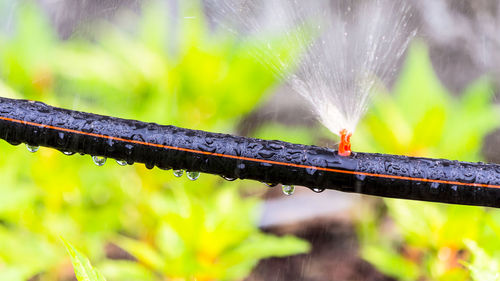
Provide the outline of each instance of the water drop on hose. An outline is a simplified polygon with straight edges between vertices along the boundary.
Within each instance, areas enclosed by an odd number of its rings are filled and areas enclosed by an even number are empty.
[[[63,151],[63,154],[69,156],[73,155],[76,153],[69,151]]]
[[[173,175],[176,177],[181,177],[184,173],[184,171],[182,170],[173,170]]]
[[[92,156],[92,159],[94,163],[98,166],[103,166],[106,162],[107,158],[106,157],[98,156]]]
[[[187,173],[186,171],[186,175],[188,179],[194,181],[198,179],[200,175],[200,172],[194,172],[188,171]]]
[[[123,160],[116,160],[116,163],[121,166],[126,166],[128,164],[127,161]]]
[[[282,188],[283,193],[286,195],[292,195],[294,193],[295,187],[292,185],[283,185]]]
[[[233,178],[222,175],[221,177],[227,181],[233,181],[237,179],[235,178]]]
[[[312,192],[319,193],[320,193],[324,191],[326,189],[322,188],[316,187],[312,189],[314,191]]]
[[[434,189],[438,189],[440,185],[438,182],[432,182],[431,184],[431,188]]]
[[[39,150],[39,146],[33,146],[26,144],[26,146],[29,152],[35,153],[36,152]]]

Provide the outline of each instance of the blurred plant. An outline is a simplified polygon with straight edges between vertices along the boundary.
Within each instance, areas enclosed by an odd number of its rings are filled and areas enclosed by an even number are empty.
[[[109,163],[102,168],[92,165],[89,157],[68,157],[56,151],[42,148],[35,154],[28,154],[24,148],[11,146],[2,142],[0,197],[0,280],[26,280],[35,277],[39,280],[60,280],[68,278],[65,270],[64,253],[59,244],[59,236],[67,237],[94,260],[108,280],[164,280],[168,278],[205,280],[243,278],[260,258],[300,253],[309,249],[306,243],[290,237],[281,238],[263,234],[256,226],[259,204],[257,199],[243,199],[234,187],[223,186],[224,180],[206,174],[195,182],[174,178],[172,174],[158,169],[148,170],[141,165],[123,167]],[[73,37],[65,41],[59,39],[48,22],[31,1],[21,1],[14,15],[13,32],[0,35],[0,95],[40,100],[55,105],[124,117],[215,131],[231,132],[239,119],[253,109],[278,80],[273,73],[251,54],[257,42],[240,42],[228,35],[208,28],[197,1],[183,1],[176,12],[154,1],[145,6],[140,16],[125,11],[128,31],[124,31],[108,23],[100,23],[93,34],[76,31]],[[138,260],[121,260],[109,259],[119,254],[106,250],[113,242],[128,250]],[[281,52],[292,54],[294,46],[283,46],[267,57],[270,61]]]
[[[95,269],[92,266],[87,258],[77,250],[67,241],[63,240],[63,242],[69,255],[70,255],[71,259],[74,269],[76,277],[78,281],[105,281],[105,278]]]
[[[383,92],[376,96],[371,110],[359,128],[353,141],[353,145],[357,150],[418,156],[439,157],[469,161],[479,161],[481,144],[484,137],[500,124],[499,111],[490,103],[493,96],[492,86],[487,79],[481,79],[470,85],[460,97],[452,96],[441,84],[434,74],[427,49],[422,43],[416,43],[410,50],[406,65],[391,95]],[[473,260],[471,277],[477,280],[486,280],[478,277],[489,273],[482,273],[483,267],[477,266],[477,260],[487,260],[490,256],[480,254],[479,247],[471,246],[477,244],[488,254],[500,255],[500,242],[498,238],[500,227],[500,211],[476,207],[470,207],[387,199],[383,201],[387,209],[376,212],[366,210],[359,222],[359,235],[362,246],[361,252],[363,257],[383,272],[401,280],[468,280],[470,275],[462,260]],[[490,259],[487,264],[497,263]],[[464,241],[475,241],[466,245]]]
[[[496,281],[500,280],[500,266],[498,258],[493,258],[489,255],[482,249],[473,241],[469,240],[464,240],[465,243],[468,249],[473,255],[473,259],[472,263],[466,263],[466,266],[470,269],[473,280],[477,280]]]
[[[255,211],[256,200],[247,199],[243,200],[237,198],[235,189],[227,185],[218,189],[213,196],[202,199],[189,196],[181,188],[176,191],[174,197],[178,198],[177,203],[172,202],[162,215],[163,221],[152,238],[159,249],[154,249],[146,243],[123,237],[117,240],[117,244],[132,254],[142,263],[156,272],[168,276],[180,277],[185,276],[192,276],[199,280],[240,280],[249,274],[251,269],[259,259],[269,256],[283,256],[308,251],[308,244],[293,237],[287,237],[279,238],[259,232],[255,227],[258,217]]]

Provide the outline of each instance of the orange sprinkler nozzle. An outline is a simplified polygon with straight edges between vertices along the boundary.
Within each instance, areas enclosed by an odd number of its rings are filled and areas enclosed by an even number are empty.
[[[340,141],[339,145],[338,154],[342,156],[350,156],[351,152],[351,146],[350,139],[352,135],[353,134],[349,132],[345,129],[344,129],[340,131]]]

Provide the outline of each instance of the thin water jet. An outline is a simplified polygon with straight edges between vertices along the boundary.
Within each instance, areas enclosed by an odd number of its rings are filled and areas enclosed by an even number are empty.
[[[207,0],[213,14],[213,20],[219,27],[231,31],[244,39],[257,40],[262,43],[254,55],[290,85],[292,89],[308,101],[319,121],[332,132],[342,137],[341,155],[350,155],[349,141],[344,138],[354,133],[358,122],[365,112],[372,93],[393,79],[398,69],[398,64],[417,30],[410,24],[413,17],[410,5],[405,1],[387,0],[366,1],[344,0],[333,1],[327,0],[318,0],[309,2],[285,0],[248,0],[244,1],[224,0]],[[267,59],[270,55],[274,55],[274,59]],[[285,53],[283,46],[288,46]]]

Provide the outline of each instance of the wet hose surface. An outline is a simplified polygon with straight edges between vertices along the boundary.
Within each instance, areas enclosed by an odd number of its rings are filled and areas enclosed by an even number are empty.
[[[132,163],[143,163],[150,168],[154,166],[164,169],[182,169],[220,175],[229,178],[251,179],[269,183],[306,186],[317,191],[329,189],[388,197],[458,204],[500,207],[500,165],[379,154],[355,153],[348,157],[339,156],[336,150],[326,148],[213,133],[99,115],[52,107],[40,102],[0,98],[0,137],[12,144],[26,143],[30,145],[50,147],[61,151],[102,156]]]

